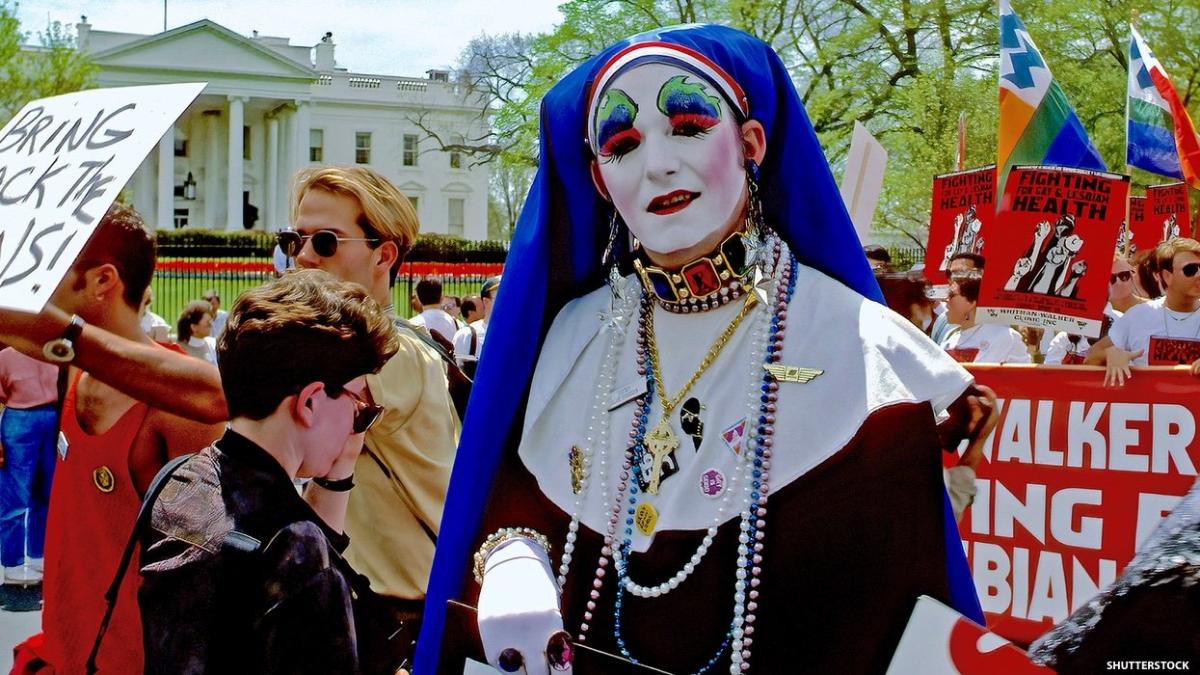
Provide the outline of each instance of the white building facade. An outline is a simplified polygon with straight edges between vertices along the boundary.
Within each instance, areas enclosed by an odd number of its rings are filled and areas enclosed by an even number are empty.
[[[93,30],[85,20],[76,26],[80,50],[88,52],[99,67],[98,86],[107,87],[202,81],[209,84],[143,163],[128,185],[134,205],[155,228],[200,227],[219,230],[277,230],[290,224],[290,195],[293,178],[303,168],[324,164],[369,166],[397,185],[416,205],[423,232],[486,239],[489,173],[487,165],[472,166],[470,155],[442,148],[486,137],[485,99],[467,85],[452,81],[447,71],[430,71],[428,79],[351,73],[334,65],[334,44],[329,33],[313,47],[292,45],[287,38],[239,35],[207,19],[151,36]]]

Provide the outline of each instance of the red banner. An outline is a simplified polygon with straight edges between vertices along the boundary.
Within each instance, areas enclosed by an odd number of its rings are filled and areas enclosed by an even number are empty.
[[[924,275],[933,284],[947,284],[946,270],[951,257],[960,252],[982,253],[983,239],[980,235],[983,223],[994,219],[995,182],[996,178],[995,165],[982,168],[935,176],[933,181],[932,202]]]
[[[1151,186],[1146,189],[1147,206],[1146,213],[1148,223],[1157,234],[1159,242],[1179,237],[1192,237],[1193,230],[1190,220],[1190,210],[1187,183],[1179,182],[1170,184]]]
[[[1129,186],[1128,176],[1059,167],[1019,167],[1011,171],[995,222],[986,224],[981,233],[988,245],[987,265],[980,289],[978,322],[1019,324],[1099,337],[1108,291],[1108,279],[1119,230],[1125,215]]]
[[[994,388],[1000,400],[1001,418],[983,450],[985,455],[976,472],[978,493],[959,524],[977,590],[991,630],[1023,644],[1046,631],[1114,580],[1132,557],[1138,543],[1147,537],[1196,480],[1200,449],[1196,434],[1200,403],[1195,394],[1198,382],[1186,368],[1138,368],[1123,387],[1104,387],[1102,367],[968,366],[979,383]]]
[[[1147,219],[1147,197],[1131,196],[1129,200],[1129,229],[1132,236],[1132,240],[1125,254],[1131,257],[1141,251],[1153,249],[1161,239],[1161,226],[1155,227]]]

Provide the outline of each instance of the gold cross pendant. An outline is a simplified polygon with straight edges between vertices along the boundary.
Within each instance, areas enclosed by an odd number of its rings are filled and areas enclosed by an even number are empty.
[[[650,494],[658,494],[659,485],[661,477],[663,463],[670,453],[678,447],[680,443],[670,427],[669,416],[664,412],[663,420],[646,436],[644,444],[647,450],[651,453],[653,461],[651,471],[650,480],[646,490]]]

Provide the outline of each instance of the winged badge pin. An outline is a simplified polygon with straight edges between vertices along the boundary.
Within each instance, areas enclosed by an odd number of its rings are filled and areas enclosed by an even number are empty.
[[[775,364],[764,364],[764,369],[770,373],[778,382],[786,382],[804,384],[808,383],[825,372],[821,369],[783,365]]]

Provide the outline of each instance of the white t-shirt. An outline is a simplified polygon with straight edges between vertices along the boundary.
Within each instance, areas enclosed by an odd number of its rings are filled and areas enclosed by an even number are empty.
[[[414,325],[423,326],[432,332],[437,332],[449,341],[453,341],[454,336],[458,329],[454,320],[450,315],[440,308],[430,308],[424,310],[421,314],[413,318],[411,322]]]
[[[1086,338],[1080,337],[1075,345],[1071,343],[1069,333],[1059,332],[1054,335],[1045,353],[1044,365],[1061,365],[1069,353],[1085,357],[1090,349],[1090,344]]]
[[[453,339],[456,356],[477,359],[481,352],[487,328],[487,322],[483,320],[478,320],[465,327],[459,329],[455,334]],[[471,346],[473,333],[477,336],[475,349],[472,353]]]
[[[1132,365],[1147,365],[1150,337],[1155,336],[1167,338],[1200,339],[1200,310],[1187,313],[1171,311],[1165,307],[1165,296],[1132,307],[1113,323],[1108,334],[1114,345],[1127,351],[1143,351],[1144,353],[1132,361]]]
[[[155,328],[159,327],[166,328],[169,333],[170,325],[162,317],[151,311],[147,310],[143,315],[141,319],[141,328],[144,333],[153,337]]]
[[[1030,363],[1031,359],[1021,336],[1014,330],[1002,324],[979,324],[970,328],[957,331],[943,340],[941,347],[948,351],[952,349],[979,349],[973,363]]]

